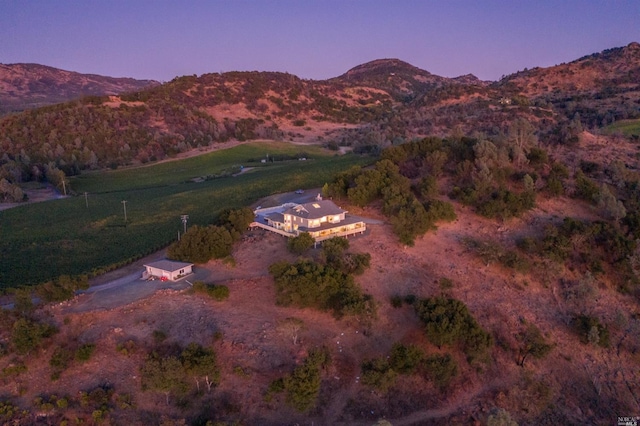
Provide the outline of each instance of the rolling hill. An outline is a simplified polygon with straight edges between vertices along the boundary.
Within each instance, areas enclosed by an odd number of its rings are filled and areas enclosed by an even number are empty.
[[[112,95],[149,88],[160,83],[150,80],[138,80],[130,78],[116,78],[90,74],[83,74],[42,65],[18,63],[19,64],[0,64],[0,115],[67,101],[89,95]]]
[[[511,123],[521,118],[532,124],[539,139],[546,143],[567,143],[575,139],[578,130],[585,128],[596,129],[620,120],[640,117],[640,44],[631,42],[628,46],[606,50],[566,64],[517,72],[496,82],[482,82],[472,75],[450,78],[438,76],[396,59],[381,59],[357,66],[338,77],[324,81],[304,80],[290,74],[274,72],[231,72],[179,77],[165,84],[134,91],[135,84],[144,85],[154,83],[114,79],[100,80],[96,77],[58,71],[57,83],[44,91],[50,68],[33,65],[13,66],[19,70],[31,70],[30,78],[18,79],[22,92],[12,91],[16,99],[54,98],[79,93],[80,88],[100,88],[104,94],[127,90],[127,94],[94,96],[10,115],[0,121],[0,146],[5,154],[0,162],[13,170],[13,181],[31,179],[48,164],[55,165],[68,175],[91,169],[141,164],[174,156],[179,153],[232,140],[268,139],[313,142],[332,146],[345,145],[361,152],[377,152],[385,146],[428,135],[447,136],[455,130],[467,134],[479,131],[491,138],[507,133]]]

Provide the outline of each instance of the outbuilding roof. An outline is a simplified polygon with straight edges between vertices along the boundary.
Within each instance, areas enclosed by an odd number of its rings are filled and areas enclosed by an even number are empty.
[[[189,266],[193,266],[193,263],[189,263],[174,261],[165,259],[158,261],[143,265],[146,267],[150,267],[163,270],[169,272],[175,272],[185,268]]]

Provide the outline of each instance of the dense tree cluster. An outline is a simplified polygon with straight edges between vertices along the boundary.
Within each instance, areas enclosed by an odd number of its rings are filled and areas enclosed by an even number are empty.
[[[435,228],[435,223],[442,220],[449,221],[455,220],[455,213],[451,205],[435,198],[437,191],[436,177],[440,175],[448,158],[447,153],[441,149],[443,141],[436,138],[428,138],[423,140],[404,144],[386,149],[381,156],[381,160],[377,162],[373,168],[363,169],[356,167],[337,175],[332,182],[323,187],[324,196],[347,199],[357,206],[364,206],[381,199],[383,213],[390,218],[394,231],[402,243],[413,246],[415,238]]]
[[[158,391],[164,393],[168,405],[170,395],[183,396],[189,389],[188,379],[193,379],[199,392],[201,381],[205,384],[208,391],[219,382],[220,373],[217,364],[215,352],[209,348],[203,347],[196,343],[190,343],[187,347],[183,348],[178,355],[172,354],[162,355],[156,352],[151,353],[141,368],[142,389]]]
[[[335,315],[340,316],[347,314],[365,315],[374,310],[370,296],[364,295],[351,276],[330,266],[307,260],[300,260],[292,264],[285,261],[277,262],[270,266],[269,270],[275,279],[277,304],[285,306],[310,307],[327,311],[332,311]]]
[[[206,263],[211,259],[217,259],[226,257],[230,255],[233,243],[233,239],[229,231],[224,227],[212,225],[206,227],[195,225],[189,228],[181,237],[180,241],[173,243],[167,250],[168,257],[172,259],[200,264]]]
[[[72,298],[77,290],[85,290],[89,288],[88,278],[86,276],[72,277],[67,275],[63,275],[52,281],[49,281],[38,286],[36,289],[37,294],[46,302],[60,302]]]
[[[369,317],[375,314],[375,306],[370,296],[364,294],[354,280],[352,274],[362,273],[370,265],[370,255],[366,253],[345,253],[349,246],[348,239],[341,237],[336,237],[322,242],[321,262],[316,262],[309,259],[300,259],[292,264],[286,261],[277,262],[271,265],[269,270],[275,281],[277,303],[286,306],[309,307],[332,312],[337,316],[348,315],[358,315]]]
[[[234,242],[238,241],[251,222],[255,218],[250,208],[242,208],[233,210],[225,210],[220,216],[219,225],[201,226],[195,225],[191,227],[182,235],[180,240],[170,245],[166,252],[171,259],[196,263],[205,263],[211,259],[220,259],[231,255]]]

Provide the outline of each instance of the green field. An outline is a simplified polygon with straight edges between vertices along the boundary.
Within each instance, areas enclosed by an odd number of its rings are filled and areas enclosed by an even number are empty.
[[[616,122],[606,127],[607,133],[622,133],[626,136],[631,136],[633,135],[640,136],[640,119],[636,119],[634,120],[624,120]]]
[[[297,146],[284,143],[253,143],[188,159],[137,168],[88,174],[70,180],[70,185],[79,196],[21,206],[0,212],[0,289],[39,283],[64,274],[98,273],[125,264],[168,245],[182,228],[180,214],[189,214],[189,224],[211,224],[222,209],[247,206],[266,196],[297,189],[321,186],[336,173],[357,164],[362,165],[371,162],[371,158],[352,155],[336,156],[319,148]],[[238,165],[255,168],[236,177],[220,177],[197,183],[189,180],[195,177],[218,174]],[[302,151],[306,152],[308,161],[277,161],[287,156],[293,156]],[[259,161],[267,154],[276,161],[264,164]],[[127,223],[124,219],[123,200],[126,200]],[[86,206],[84,192],[88,192],[88,207]]]

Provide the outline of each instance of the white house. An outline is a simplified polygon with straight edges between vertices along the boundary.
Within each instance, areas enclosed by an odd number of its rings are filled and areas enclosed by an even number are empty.
[[[312,202],[303,204],[285,204],[278,207],[256,210],[256,220],[251,226],[260,227],[290,237],[296,236],[303,232],[308,232],[317,242],[337,236],[346,236],[366,232],[366,224],[360,219],[347,216],[347,212],[328,200],[318,199]]]
[[[145,269],[142,276],[143,279],[147,279],[154,277],[164,281],[168,280],[175,281],[183,277],[192,273],[193,264],[189,263],[167,260],[166,259],[146,264],[144,265]]]

